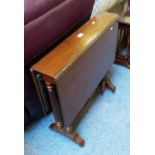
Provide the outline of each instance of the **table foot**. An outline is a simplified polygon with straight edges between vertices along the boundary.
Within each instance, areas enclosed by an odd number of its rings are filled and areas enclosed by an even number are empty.
[[[115,86],[111,81],[109,76],[108,75],[107,73],[104,78],[101,82],[99,88],[100,86],[100,92],[102,95],[104,91],[107,87],[108,88],[113,92],[115,92],[116,88]]]
[[[72,127],[68,127],[64,128],[63,125],[56,123],[52,123],[50,126],[51,129],[55,130],[55,131],[60,133],[66,136],[76,143],[81,146],[84,146],[84,141],[76,131],[75,130],[74,131]]]
[[[115,64],[119,64],[124,66],[128,68],[129,70],[130,68],[130,58],[123,56],[116,56],[115,63]]]

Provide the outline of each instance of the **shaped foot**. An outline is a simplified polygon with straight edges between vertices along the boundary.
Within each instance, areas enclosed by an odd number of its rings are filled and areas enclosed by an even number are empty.
[[[61,125],[55,124],[57,123],[52,123],[50,126],[51,129],[55,130],[55,131],[60,133],[66,136],[76,143],[81,146],[84,146],[84,141],[76,131],[71,128],[73,127],[69,127],[65,128]]]
[[[115,93],[116,88],[111,81],[109,76],[108,75],[107,73],[104,78],[101,82],[100,87],[100,91],[103,95],[104,90],[107,88],[111,89],[113,93],[114,91]]]

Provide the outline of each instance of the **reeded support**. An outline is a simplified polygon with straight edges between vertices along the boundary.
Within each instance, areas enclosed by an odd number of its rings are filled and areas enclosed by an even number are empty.
[[[55,90],[56,91],[54,88],[54,86],[46,82],[45,81],[46,85],[47,88],[50,101],[53,111],[56,123],[57,122],[62,122],[62,118],[60,109],[57,97]]]
[[[72,127],[67,127],[65,128],[63,124],[62,118],[59,106],[58,107],[58,102],[55,92],[54,87],[48,83],[46,83],[47,88],[49,95],[50,100],[52,107],[56,123],[52,123],[50,126],[51,129],[55,130],[55,131],[60,133],[66,136],[72,140],[76,143],[80,145],[81,146],[85,145],[84,144],[84,141],[75,130],[72,129]]]

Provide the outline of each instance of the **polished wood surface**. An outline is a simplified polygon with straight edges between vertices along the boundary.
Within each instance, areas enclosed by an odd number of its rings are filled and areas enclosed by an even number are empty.
[[[58,46],[34,65],[31,68],[35,70],[51,77],[54,79],[58,78],[72,63],[84,52],[85,52],[87,48],[93,44],[109,27],[107,27],[111,25],[118,19],[118,15],[115,15],[110,13],[106,13],[102,15],[97,17],[95,17],[93,18],[85,24],[79,29],[75,32]],[[79,33],[83,33],[84,35],[80,38],[76,37]]]
[[[118,15],[109,13],[106,13],[102,15],[93,18],[84,25],[70,36],[58,46],[34,65],[30,68],[39,74],[40,74],[45,84],[48,91],[48,95],[53,109],[56,123],[52,124],[50,128],[67,136],[81,146],[85,145],[84,144],[84,140],[79,136],[75,130],[71,130],[73,123],[85,105],[90,96],[91,96],[101,82],[103,78],[114,62],[115,58],[116,45],[117,41],[118,21]],[[106,85],[110,88],[114,89],[109,80],[106,80]],[[102,89],[103,91],[103,84]],[[55,88],[55,90],[52,89]]]
[[[118,24],[116,21],[114,24],[110,25],[109,29],[99,38],[97,39],[93,45],[89,48],[75,61],[71,67],[67,68],[67,70],[57,79],[56,80],[56,85],[58,92],[59,99],[64,123],[65,126],[69,126],[74,120],[78,114],[85,104],[87,100],[95,90],[98,85],[103,78],[106,73],[110,68],[114,62],[115,58],[116,45],[117,37]]]

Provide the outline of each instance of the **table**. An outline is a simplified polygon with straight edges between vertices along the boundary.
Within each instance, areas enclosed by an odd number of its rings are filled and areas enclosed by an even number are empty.
[[[31,71],[34,82],[39,96],[40,96],[41,102],[44,101],[44,96],[43,89],[40,90],[40,86],[36,77],[39,75],[42,80],[42,84],[40,85],[45,85],[48,91],[49,98],[53,111],[56,123],[51,123],[50,128],[67,136],[82,147],[84,145],[84,141],[77,132],[73,129],[72,125],[74,121],[80,112],[91,95],[100,84],[102,91],[106,87],[110,87],[114,92],[115,88],[110,81],[106,74],[109,69],[114,62],[115,56],[115,52],[117,39],[118,23],[118,15],[109,13],[106,13],[102,15],[95,17],[90,20],[76,31],[40,60],[35,64],[31,67]]]
[[[117,52],[116,56],[115,63],[124,65],[125,66],[129,68],[130,68],[130,1],[128,0],[124,0],[124,1],[119,4],[118,4],[111,9],[110,8],[109,12],[118,14],[120,16],[119,20],[118,41]],[[127,54],[123,54],[122,52],[123,50],[127,50]]]

